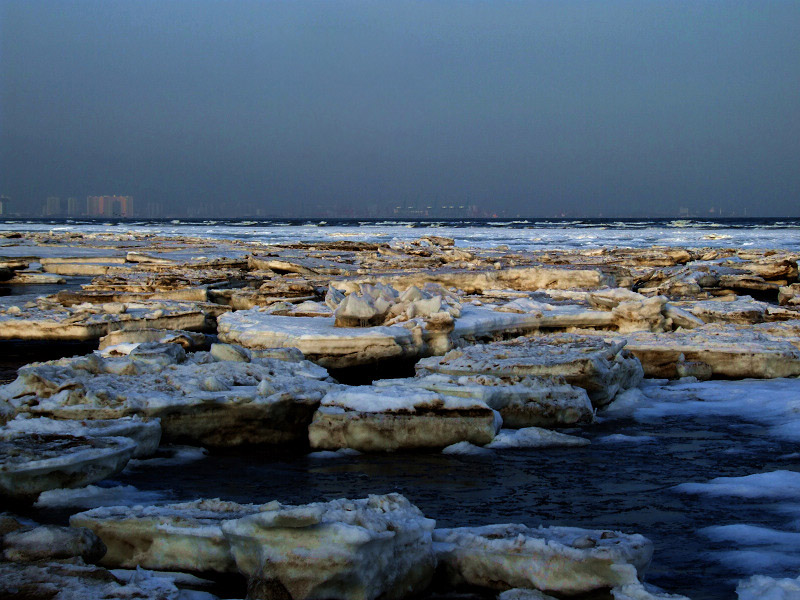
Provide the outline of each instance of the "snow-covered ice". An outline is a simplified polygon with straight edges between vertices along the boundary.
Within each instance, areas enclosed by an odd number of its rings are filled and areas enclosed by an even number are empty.
[[[432,577],[436,563],[430,536],[436,522],[424,517],[419,509],[398,493],[358,500],[344,499],[306,505],[280,507],[222,523],[222,529],[229,542],[239,570],[252,578],[278,581],[294,600],[325,598],[343,600],[373,600],[379,597],[389,600],[404,598],[425,589]]]
[[[391,386],[361,386],[331,391],[324,398],[309,427],[309,440],[313,449],[326,449],[353,448],[360,451],[390,451],[415,448],[442,448],[464,440],[483,446],[492,440],[502,420],[498,413],[478,399],[442,395],[419,387],[398,385]]]
[[[465,584],[501,590],[511,588],[533,588],[548,592],[575,594],[635,582],[649,563],[653,550],[652,543],[641,535],[566,527],[534,528],[512,524],[434,530],[434,546],[445,576],[452,585]]]
[[[95,532],[109,549],[101,564],[114,567],[135,568],[139,566],[161,570],[174,570],[235,572],[236,568],[229,545],[220,528],[222,521],[239,518],[264,510],[276,510],[279,505],[275,503],[265,505],[241,504],[214,499],[207,499],[191,502],[153,506],[101,507],[72,515],[70,522],[71,526],[85,527]]]

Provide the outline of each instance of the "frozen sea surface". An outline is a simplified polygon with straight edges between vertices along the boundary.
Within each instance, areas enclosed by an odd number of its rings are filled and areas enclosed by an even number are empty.
[[[645,534],[657,545],[647,580],[669,591],[686,594],[695,600],[733,599],[736,582],[753,574],[795,578],[800,567],[800,458],[796,439],[775,424],[800,419],[794,407],[800,389],[799,380],[774,380],[770,382],[646,383],[643,393],[628,398],[624,409],[579,432],[593,443],[582,447],[501,450],[478,454],[402,453],[379,455],[337,453],[322,460],[318,455],[295,456],[263,448],[211,454],[200,461],[129,470],[104,486],[133,486],[139,493],[174,501],[216,496],[241,502],[264,502],[274,499],[290,504],[397,491],[406,495],[441,526],[474,525],[506,522],[608,528]],[[71,511],[58,502],[38,513],[52,520],[64,519]],[[747,408],[759,403],[761,412]],[[94,491],[92,500],[103,496]]]
[[[207,221],[189,220],[132,222],[20,220],[0,222],[0,231],[44,231],[124,234],[130,232],[162,235],[244,240],[267,245],[293,243],[300,241],[325,242],[346,240],[387,243],[394,241],[406,241],[429,235],[453,237],[458,245],[486,248],[507,245],[511,251],[592,248],[604,246],[645,247],[656,245],[691,247],[712,247],[797,249],[800,242],[800,219],[721,220],[663,220],[520,220],[498,221],[447,220],[411,221],[347,221],[265,220],[261,221],[223,220]]]

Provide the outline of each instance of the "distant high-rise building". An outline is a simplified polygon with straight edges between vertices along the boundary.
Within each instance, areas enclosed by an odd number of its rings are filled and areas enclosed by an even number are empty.
[[[87,216],[94,217],[110,217],[114,218],[121,217],[133,217],[133,196],[91,196],[87,197]]]
[[[74,197],[69,197],[67,200],[67,212],[68,216],[80,216],[82,213],[80,205],[78,198]]]
[[[44,212],[45,216],[54,216],[62,214],[61,203],[61,198],[52,196],[47,198],[45,203]]]
[[[4,215],[7,214],[10,208],[10,199],[6,196],[0,196],[0,215]]]

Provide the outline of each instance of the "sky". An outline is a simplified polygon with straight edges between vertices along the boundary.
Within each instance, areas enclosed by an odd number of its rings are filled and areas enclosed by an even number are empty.
[[[248,214],[382,216],[398,207],[463,206],[474,214],[613,216],[667,215],[685,209],[705,215],[800,216],[800,1],[667,2],[384,1],[50,0],[0,0],[0,190],[18,209],[37,206],[48,196],[133,195],[138,210],[160,210],[164,216],[191,211],[219,216]]]

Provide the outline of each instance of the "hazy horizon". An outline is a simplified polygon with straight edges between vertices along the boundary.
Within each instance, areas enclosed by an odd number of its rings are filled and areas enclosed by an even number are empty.
[[[218,0],[114,2],[95,0],[4,0],[0,5],[0,194],[12,198],[6,211],[39,216],[48,197],[85,199],[91,195],[132,195],[137,216],[459,217],[650,216],[799,216],[800,204],[800,3],[790,2],[515,2],[223,2]]]

